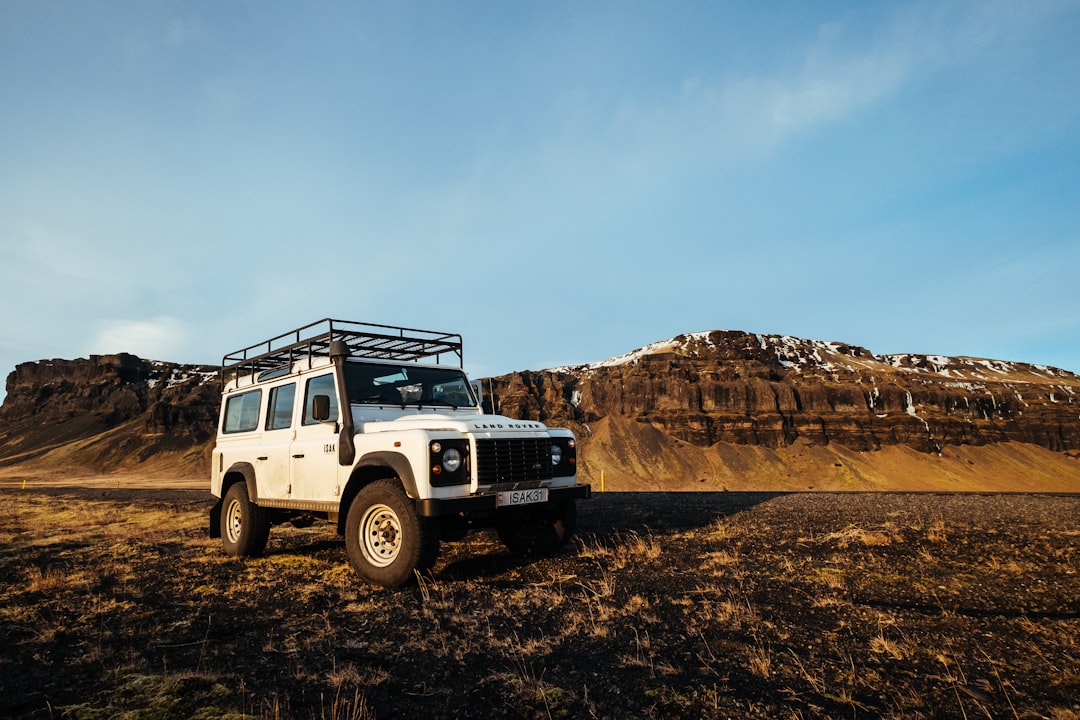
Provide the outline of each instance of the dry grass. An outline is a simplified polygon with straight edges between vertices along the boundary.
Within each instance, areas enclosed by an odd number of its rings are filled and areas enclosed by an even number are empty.
[[[0,524],[0,623],[0,716],[17,718],[256,718],[493,717],[497,718],[836,717],[1042,717],[1075,720],[1080,680],[1080,585],[1076,545],[1080,498],[860,496],[602,496],[582,506],[582,535],[560,557],[528,563],[510,557],[490,532],[445,546],[442,562],[404,591],[386,592],[359,584],[348,567],[341,543],[324,527],[275,527],[266,558],[241,561],[225,557],[203,531],[207,503],[196,495],[171,499],[6,492]]]

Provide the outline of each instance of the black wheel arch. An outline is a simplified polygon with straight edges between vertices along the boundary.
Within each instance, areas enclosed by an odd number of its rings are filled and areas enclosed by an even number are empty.
[[[220,524],[224,498],[230,486],[238,482],[245,482],[249,499],[256,503],[258,498],[254,467],[250,463],[240,462],[232,465],[224,474],[219,496],[210,511],[209,526],[210,538],[221,538],[221,531]]]
[[[232,465],[226,472],[223,477],[221,491],[221,497],[225,497],[224,496],[230,486],[236,482],[242,481],[246,484],[249,500],[257,503],[258,496],[255,469],[250,463],[244,462],[239,462]]]
[[[407,496],[413,501],[417,500],[418,492],[412,467],[407,457],[400,453],[389,451],[380,451],[366,454],[358,461],[342,494],[339,507],[337,530],[339,535],[344,535],[347,515],[353,500],[363,487],[377,480],[392,479],[400,482]]]

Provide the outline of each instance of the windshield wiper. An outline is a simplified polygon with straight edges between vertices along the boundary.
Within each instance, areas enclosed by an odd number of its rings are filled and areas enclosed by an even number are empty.
[[[392,399],[378,394],[352,399],[351,403],[361,404],[384,405],[405,407],[406,403],[402,400]]]
[[[455,410],[459,408],[457,405],[449,401],[442,398],[431,398],[427,400],[418,402],[417,407],[421,408],[425,405],[433,405],[448,406]]]

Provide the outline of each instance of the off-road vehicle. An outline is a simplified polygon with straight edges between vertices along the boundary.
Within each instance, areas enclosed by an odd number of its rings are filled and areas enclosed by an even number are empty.
[[[222,365],[222,404],[212,464],[211,493],[219,499],[210,512],[210,535],[221,537],[226,554],[252,557],[264,551],[272,524],[323,518],[335,524],[356,572],[374,585],[399,587],[436,562],[441,540],[459,540],[473,528],[494,527],[507,548],[518,554],[549,554],[566,544],[576,528],[576,499],[590,497],[590,487],[576,481],[576,439],[570,430],[483,413],[479,385],[470,383],[464,372],[461,335],[327,318],[223,356]]]

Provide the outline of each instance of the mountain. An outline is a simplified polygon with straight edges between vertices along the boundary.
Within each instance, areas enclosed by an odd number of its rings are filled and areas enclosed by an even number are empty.
[[[147,360],[123,353],[72,360],[53,359],[20,364],[7,378],[5,399],[0,411],[0,468],[18,466],[39,472],[100,473],[136,468],[165,470],[178,474],[208,474],[209,458],[220,402],[217,367],[184,365]]]
[[[946,489],[1028,488],[1035,477],[1035,488],[1080,488],[1080,376],[1051,367],[974,358],[915,355],[878,355],[855,345],[735,331],[716,331],[678,336],[596,364],[514,373],[485,384],[502,414],[574,426],[583,441],[583,476],[596,483],[602,466],[630,489],[676,486],[688,490],[688,482],[709,487],[751,487],[768,477],[772,487],[850,489],[861,487],[925,487],[918,477],[934,479],[930,486]]]
[[[1080,490],[1080,376],[1052,367],[973,358],[914,355],[878,355],[855,345],[733,331],[716,331],[678,336],[599,363],[516,373],[482,380],[488,403],[504,415],[572,426],[580,438],[581,474],[587,481],[613,489],[955,489]],[[122,354],[20,364],[7,379],[7,396],[0,410],[0,470],[17,468],[25,472],[106,472],[132,470],[205,476],[219,405],[216,367],[177,365]]]

